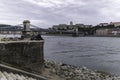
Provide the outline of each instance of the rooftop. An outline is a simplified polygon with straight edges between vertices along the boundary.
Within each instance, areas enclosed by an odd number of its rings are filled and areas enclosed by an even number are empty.
[[[110,22],[110,24],[120,24],[120,22]]]

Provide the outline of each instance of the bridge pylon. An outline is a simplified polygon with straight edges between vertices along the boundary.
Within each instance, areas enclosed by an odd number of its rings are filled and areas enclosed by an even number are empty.
[[[31,33],[30,26],[30,21],[28,20],[24,20],[23,23],[23,29],[22,34],[25,38],[30,37]]]

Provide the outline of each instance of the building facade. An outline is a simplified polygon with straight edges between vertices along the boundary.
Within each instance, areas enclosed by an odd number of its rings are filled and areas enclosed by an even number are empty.
[[[78,24],[74,24],[73,26],[73,22],[69,22],[71,23],[69,25],[65,24],[53,25],[52,29],[57,30],[65,30],[69,31],[72,30],[70,31],[75,30],[81,28],[91,28],[93,26],[91,25]]]
[[[104,28],[103,28],[96,30],[96,31],[95,35],[100,36],[120,36],[120,29],[114,28],[110,29]]]
[[[120,26],[120,22],[110,22],[110,25],[114,25],[116,27]]]
[[[98,26],[108,26],[110,24],[106,23],[99,23]]]

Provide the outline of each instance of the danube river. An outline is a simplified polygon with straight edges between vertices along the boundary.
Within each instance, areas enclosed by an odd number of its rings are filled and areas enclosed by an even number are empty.
[[[106,37],[69,37],[51,36],[43,36],[44,40],[45,38],[44,53],[45,59],[52,60],[59,62],[62,62],[68,64],[82,67],[85,66],[91,69],[96,70],[107,72],[112,73],[110,74],[120,75],[120,38]]]

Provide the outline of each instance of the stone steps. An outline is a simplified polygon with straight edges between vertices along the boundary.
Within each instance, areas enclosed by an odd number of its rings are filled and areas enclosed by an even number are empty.
[[[47,80],[47,79],[37,74],[32,73],[28,72],[25,71],[17,68],[13,67],[3,64],[0,63],[0,80]]]
[[[0,71],[0,80],[37,80],[37,79],[30,77],[22,75],[12,73],[12,72],[9,73],[5,71],[1,72],[3,71]]]

